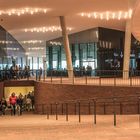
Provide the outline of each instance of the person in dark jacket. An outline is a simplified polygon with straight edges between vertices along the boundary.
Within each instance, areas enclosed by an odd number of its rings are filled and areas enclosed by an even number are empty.
[[[21,115],[22,115],[23,102],[23,98],[22,94],[20,94],[17,99],[17,106],[18,114]]]
[[[7,106],[7,103],[4,97],[3,97],[0,102],[0,107],[3,115],[5,115],[5,110]]]

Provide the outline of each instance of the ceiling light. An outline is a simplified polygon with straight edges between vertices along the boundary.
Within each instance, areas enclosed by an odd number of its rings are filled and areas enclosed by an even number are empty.
[[[52,32],[57,31],[61,31],[61,27],[59,26],[52,26],[48,27],[41,27],[37,28],[37,27],[26,29],[23,30],[26,32],[39,32],[37,33],[42,32],[44,33],[49,31]],[[67,27],[67,31],[70,31],[74,28],[71,27]]]
[[[33,44],[44,43],[44,41],[42,40],[29,40],[27,41],[20,41],[21,44]]]
[[[128,19],[132,18],[133,11],[134,10],[130,9],[126,11],[118,11],[114,12],[116,11],[111,11],[97,12],[85,13],[83,12],[79,14],[80,16],[85,17],[97,19],[102,19],[100,20],[104,19],[108,20],[111,19],[115,19],[113,20],[118,19],[118,20],[122,19],[126,19],[130,18]]]
[[[34,15],[32,14],[43,13],[48,13],[46,12],[50,9],[46,8],[33,8],[29,7],[31,8],[24,7],[26,8],[12,9],[4,10],[0,10],[0,15],[10,15],[8,16],[14,15],[21,16],[19,15],[29,14]]]

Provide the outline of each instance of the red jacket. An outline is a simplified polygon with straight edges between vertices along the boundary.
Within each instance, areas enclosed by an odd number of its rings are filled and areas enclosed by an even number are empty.
[[[17,97],[16,96],[12,96],[9,98],[10,104],[15,105],[17,101]]]

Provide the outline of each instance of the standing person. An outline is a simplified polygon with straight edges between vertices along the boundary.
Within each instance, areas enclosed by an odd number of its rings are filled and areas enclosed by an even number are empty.
[[[13,92],[10,97],[9,100],[12,110],[11,111],[11,115],[15,115],[16,113],[16,109],[17,97],[16,97],[14,92]]]
[[[17,99],[17,103],[18,107],[17,105],[18,109],[18,114],[21,115],[22,115],[22,111],[23,103],[23,98],[22,94],[20,94]]]
[[[27,111],[30,111],[31,107],[31,100],[28,96],[26,100],[26,105],[27,109],[26,107]]]

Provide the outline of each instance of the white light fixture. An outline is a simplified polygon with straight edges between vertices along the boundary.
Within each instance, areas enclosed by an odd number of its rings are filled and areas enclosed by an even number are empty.
[[[26,41],[20,41],[21,44],[35,44],[39,43],[40,44],[45,42],[42,40],[28,40]]]
[[[80,16],[85,17],[97,19],[99,19],[103,20],[104,18],[106,20],[115,19],[113,20],[118,19],[119,20],[124,19],[128,19],[132,18],[133,11],[134,10],[130,9],[127,11],[109,11],[99,12],[95,12],[85,13],[83,12],[79,14]]]
[[[48,42],[52,45],[61,46],[63,44],[60,42],[52,41]]]
[[[39,13],[45,13],[46,15],[47,11],[51,10],[48,8],[39,8],[35,7],[35,8],[30,7],[26,7],[24,8],[14,9],[0,10],[0,15],[9,15],[10,16],[15,15],[19,16],[22,15],[29,14],[33,15]]]
[[[35,28],[24,29],[25,32],[39,32],[37,33],[41,32],[45,33],[46,32],[50,32],[48,31],[52,32],[57,31],[61,31],[61,27],[59,26],[51,26],[49,27],[33,27]],[[73,28],[71,27],[67,27],[67,31],[71,31]]]
[[[42,47],[31,47],[33,48],[29,48],[27,49],[32,51],[33,50],[44,50],[44,48]]]

